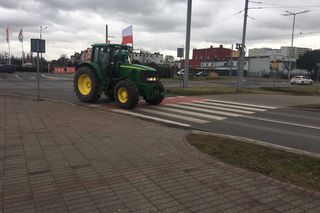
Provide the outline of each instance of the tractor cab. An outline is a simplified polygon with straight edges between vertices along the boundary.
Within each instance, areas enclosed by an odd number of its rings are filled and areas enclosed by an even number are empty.
[[[131,47],[123,45],[108,45],[102,44],[100,45],[98,44],[93,46],[91,54],[91,62],[98,64],[103,72],[108,77],[118,77],[119,75],[120,68],[121,64],[126,64],[131,63],[130,57]]]

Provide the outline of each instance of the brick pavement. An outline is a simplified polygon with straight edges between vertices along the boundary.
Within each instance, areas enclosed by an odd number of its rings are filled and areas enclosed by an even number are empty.
[[[36,102],[30,99],[0,96],[0,175],[1,179],[0,192],[0,212],[130,212],[294,212],[320,212],[320,194],[252,172],[227,165],[199,152],[184,142],[185,130],[170,128],[154,123],[123,116],[55,102]]]

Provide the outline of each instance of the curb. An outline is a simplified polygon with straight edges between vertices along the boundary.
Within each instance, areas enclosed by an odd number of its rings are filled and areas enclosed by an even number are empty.
[[[202,135],[215,136],[226,138],[243,141],[249,143],[259,145],[266,147],[272,148],[288,152],[297,154],[302,155],[308,156],[316,158],[320,158],[320,154],[310,152],[292,148],[287,147],[273,144],[261,141],[248,138],[230,135],[215,133],[208,132],[196,130],[192,130],[191,133],[192,134]]]

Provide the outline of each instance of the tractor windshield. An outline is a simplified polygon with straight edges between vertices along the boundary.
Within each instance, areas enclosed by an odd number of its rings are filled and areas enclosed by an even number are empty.
[[[114,51],[114,57],[116,58],[123,63],[131,63],[130,54],[130,53],[129,49],[121,48],[115,48]]]

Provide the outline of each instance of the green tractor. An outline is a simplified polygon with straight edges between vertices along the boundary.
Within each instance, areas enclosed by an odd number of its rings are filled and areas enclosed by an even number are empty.
[[[165,95],[165,90],[159,79],[159,75],[158,71],[150,67],[130,63],[130,57],[131,47],[125,45],[111,44],[92,44],[91,60],[80,64],[77,68],[74,80],[74,90],[79,99],[83,102],[92,103],[97,101],[103,93],[111,99],[115,101],[117,105],[123,108],[134,108],[137,104],[141,95],[147,103],[153,105],[157,105],[161,103]]]

